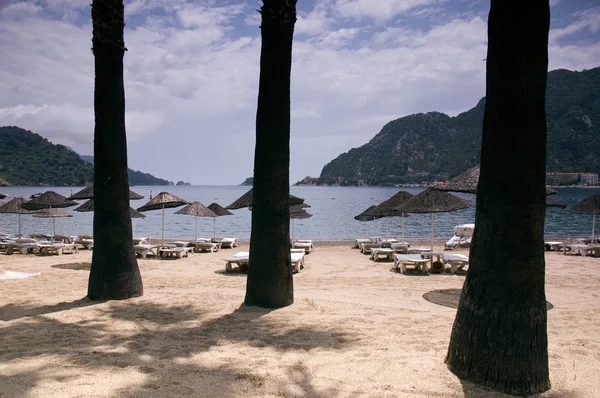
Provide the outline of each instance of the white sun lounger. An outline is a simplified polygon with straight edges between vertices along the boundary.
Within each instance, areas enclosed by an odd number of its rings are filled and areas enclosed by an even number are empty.
[[[225,270],[227,272],[231,272],[233,269],[233,264],[235,264],[239,267],[241,272],[246,272],[248,268],[249,258],[249,252],[238,252],[232,256],[222,259],[226,261]],[[292,272],[297,273],[304,267],[304,259],[305,253],[301,252],[291,252]]]
[[[58,242],[60,243],[39,244],[40,254],[45,255],[55,254],[60,255],[67,253],[71,254],[74,253],[78,253],[78,249],[76,243],[66,243]]]
[[[135,244],[137,245],[134,245],[134,249],[135,253],[145,259],[148,255],[157,256],[158,256],[158,249],[160,245],[139,244]]]
[[[221,238],[220,241],[221,248],[233,248],[238,246],[238,239],[236,238]]]
[[[398,254],[394,253],[394,262],[396,271],[400,270],[403,275],[406,271],[408,265],[413,266],[415,270],[421,270],[421,272],[426,273],[428,270],[428,265],[430,265],[432,260],[429,258],[424,258],[419,254]]]
[[[195,248],[193,249],[197,252],[205,252],[203,251],[212,252],[210,253],[220,251],[221,247],[221,242],[217,242],[195,241],[197,242],[193,242],[189,243]]]
[[[469,264],[469,259],[466,255],[458,254],[444,254],[443,258],[446,263],[450,264],[450,273],[455,274],[459,270],[463,271],[463,268]]]
[[[313,241],[311,240],[294,240],[292,246],[292,248],[300,248],[304,249],[307,254],[311,252],[313,249]]]
[[[16,240],[13,242],[5,242],[4,244],[6,247],[6,255],[11,255],[16,252],[23,254],[31,253],[35,253],[39,251],[39,242],[32,238],[21,238]]]

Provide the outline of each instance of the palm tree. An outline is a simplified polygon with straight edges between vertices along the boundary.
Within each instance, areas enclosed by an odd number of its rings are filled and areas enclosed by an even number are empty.
[[[125,122],[125,102],[123,76],[124,36],[124,9],[123,0],[93,0],[92,5],[93,39],[93,52],[95,60],[95,79],[94,102],[95,119],[94,142],[94,249],[88,287],[88,297],[93,300],[122,299],[141,296],[143,292],[143,286],[133,246],[131,221],[129,213],[129,186],[127,170],[127,152]]]
[[[290,82],[293,34],[296,17],[296,0],[263,0],[261,30],[262,43],[261,48],[259,88],[256,124],[256,139],[254,167],[251,235],[249,265],[246,291],[245,304],[271,308],[280,308],[293,303],[293,283],[290,253],[289,218],[290,106]]]
[[[463,288],[446,359],[449,369],[459,377],[501,392],[518,395],[534,394],[550,389],[547,343],[547,311],[544,285],[545,279],[544,240],[546,135],[545,98],[548,58],[548,39],[550,12],[548,0],[492,0],[488,23],[488,38],[486,100],[483,129],[480,178],[477,193],[475,228],[470,254],[470,266]]]

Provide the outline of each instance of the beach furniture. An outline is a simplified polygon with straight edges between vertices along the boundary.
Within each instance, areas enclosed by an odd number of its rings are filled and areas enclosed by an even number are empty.
[[[362,253],[365,254],[370,254],[373,248],[381,248],[381,243],[377,242],[374,242],[370,241],[372,242],[365,242],[361,243],[359,248]]]
[[[300,248],[304,249],[307,254],[311,252],[313,249],[313,241],[311,240],[294,240],[292,244],[292,248]]]
[[[150,238],[148,237],[134,237],[133,240],[133,244],[136,245],[140,244],[149,245],[150,243]]]
[[[410,244],[406,242],[400,242],[396,243],[392,243],[390,248],[396,253],[407,254],[408,254],[409,248],[410,248]]]
[[[370,238],[356,238],[354,242],[354,246],[351,247],[354,248],[360,249],[360,245],[363,243],[367,243],[372,241],[371,240]]]
[[[453,237],[445,243],[445,249],[450,250],[454,249],[458,247],[470,247],[472,237],[475,225],[476,224],[461,224],[455,226],[455,233]]]
[[[31,238],[20,238],[13,241],[5,241],[4,245],[6,248],[6,254],[11,255],[16,252],[23,254],[31,253],[35,253],[39,252],[39,244],[40,242],[35,239]]]
[[[225,272],[233,272],[233,265],[237,265],[241,273],[242,272],[247,272],[248,268],[249,258],[249,252],[239,252],[231,256],[222,259],[226,261],[225,268]],[[305,251],[302,252],[298,251],[291,251],[292,272],[297,273],[304,268],[304,263]]]
[[[221,242],[197,241],[189,243],[195,248],[193,249],[197,252],[216,252],[220,250],[221,248]]]
[[[574,254],[590,256],[595,257],[600,257],[600,245],[584,244],[565,244],[565,248],[570,250],[565,250],[564,254],[566,255],[567,253]]]
[[[94,241],[92,236],[90,235],[85,235],[81,234],[83,235],[79,235],[74,239],[74,243],[81,246],[83,248],[87,250],[92,250],[93,248]]]
[[[464,267],[468,265],[470,259],[466,255],[458,254],[444,254],[444,259],[447,264],[450,264],[450,273],[454,275],[458,270],[464,270]]]
[[[187,255],[193,251],[193,247],[179,246],[169,247],[164,245],[158,248],[158,254],[162,259],[174,258],[178,259],[189,256]]]
[[[563,251],[565,250],[565,246],[564,242],[560,241],[545,241],[544,245],[546,251]]]
[[[149,255],[154,256],[158,256],[158,249],[161,245],[152,245],[145,243],[134,244],[134,250],[136,254],[145,259]]]
[[[78,249],[76,244],[71,242],[71,243],[56,242],[50,243],[38,243],[40,254],[45,255],[49,255],[54,254],[58,255],[78,253]]]
[[[425,274],[428,270],[428,265],[430,265],[432,261],[431,258],[424,258],[419,254],[400,254],[394,253],[394,267],[396,271],[400,271],[403,275],[407,270],[407,266],[412,266],[415,270],[419,270]]]
[[[221,246],[221,248],[233,248],[238,246],[238,239],[236,238],[221,238],[220,242]]]
[[[371,254],[370,259],[376,262],[380,259],[384,259],[388,260],[393,261],[393,256],[394,250],[390,248],[381,247],[379,248],[372,248],[371,250]]]
[[[416,247],[409,247],[408,250],[408,254],[419,254],[429,252],[431,252],[431,248],[429,247],[420,247],[414,246]]]

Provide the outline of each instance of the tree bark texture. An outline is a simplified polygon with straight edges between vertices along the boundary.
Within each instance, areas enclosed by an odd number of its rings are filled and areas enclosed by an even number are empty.
[[[290,254],[289,215],[290,112],[290,84],[293,32],[296,19],[296,0],[264,0],[261,10],[262,20],[261,29],[262,43],[261,48],[259,90],[256,123],[256,139],[254,168],[250,254],[245,301],[245,305],[269,308],[280,308],[293,303],[293,280]]]
[[[94,102],[95,119],[94,140],[94,221],[93,225],[94,245],[88,288],[88,297],[93,300],[124,299],[141,296],[143,292],[143,285],[133,246],[131,220],[129,210],[129,186],[127,170],[127,149],[125,123],[125,99],[123,78],[124,34],[124,8],[122,0],[93,0],[92,7],[93,37],[93,50],[95,62],[95,79]]]
[[[451,336],[446,362],[450,370],[459,377],[504,393],[523,395],[538,393],[550,388],[548,364],[544,245],[546,138],[545,97],[548,60],[548,37],[550,13],[548,0],[492,0],[488,23],[488,39],[486,101],[483,129],[480,176],[476,202],[475,229],[470,252],[470,262]]]

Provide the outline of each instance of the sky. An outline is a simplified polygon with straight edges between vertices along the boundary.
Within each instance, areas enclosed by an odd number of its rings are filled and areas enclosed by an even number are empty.
[[[294,37],[291,84],[291,184],[307,176],[318,177],[323,166],[341,154],[368,142],[387,122],[414,113],[437,111],[454,116],[475,106],[485,92],[485,66],[489,1],[463,0],[298,0]],[[253,174],[256,108],[258,89],[260,45],[260,1],[218,0],[125,0],[125,44],[124,73],[129,167],[176,182],[180,180],[197,185],[238,184]],[[91,50],[91,0],[0,0],[0,126],[17,125],[85,155],[93,154],[93,116],[94,62]],[[582,70],[600,66],[600,3],[596,0],[552,0],[549,45],[549,69]]]

